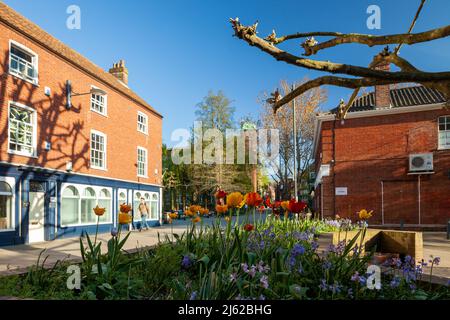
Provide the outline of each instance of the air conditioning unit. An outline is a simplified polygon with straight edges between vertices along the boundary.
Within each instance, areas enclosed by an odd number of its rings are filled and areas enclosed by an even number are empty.
[[[431,153],[424,153],[422,154],[410,154],[409,159],[409,171],[411,172],[432,171],[433,171],[433,154]]]

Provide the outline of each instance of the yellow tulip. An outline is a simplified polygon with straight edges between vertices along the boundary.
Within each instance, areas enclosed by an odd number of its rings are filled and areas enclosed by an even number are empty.
[[[234,192],[227,195],[226,201],[226,205],[230,208],[238,208],[244,200],[244,196],[239,192]]]
[[[360,210],[358,214],[360,219],[363,220],[367,220],[372,217],[373,210],[369,212],[365,209],[361,209],[363,210]]]

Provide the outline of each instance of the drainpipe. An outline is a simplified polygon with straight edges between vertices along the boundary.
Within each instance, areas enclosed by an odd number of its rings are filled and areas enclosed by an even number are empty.
[[[419,173],[418,178],[418,209],[419,221],[419,225],[421,225],[421,176]]]
[[[336,126],[336,122],[338,120],[335,120],[334,122],[333,120],[332,139],[332,143],[333,147],[332,152],[332,161],[331,159],[332,164],[331,167],[333,171],[333,176],[332,174],[333,180],[333,184],[332,182],[333,189],[332,187],[333,203],[333,214],[336,215],[336,190],[335,192],[336,184],[335,180],[336,176],[335,168],[336,158],[335,153],[336,149],[335,142],[336,144],[335,132]]]
[[[320,186],[320,196],[321,206],[320,204],[321,210],[321,220],[323,220],[323,183],[321,183]]]
[[[382,221],[382,225],[384,225],[384,183],[385,182],[381,181],[381,207]]]

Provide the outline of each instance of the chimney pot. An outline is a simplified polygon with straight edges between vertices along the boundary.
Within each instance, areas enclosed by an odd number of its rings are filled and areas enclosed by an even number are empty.
[[[128,84],[128,70],[125,66],[125,61],[121,59],[118,63],[113,63],[113,66],[110,70],[109,68],[109,73],[113,75],[119,80],[126,85]]]
[[[390,108],[391,106],[390,91],[390,85],[388,84],[386,85],[376,85],[375,88],[375,104],[376,108]],[[390,63],[386,61],[382,61],[377,64],[371,67],[375,70],[385,71],[389,72],[390,70]]]

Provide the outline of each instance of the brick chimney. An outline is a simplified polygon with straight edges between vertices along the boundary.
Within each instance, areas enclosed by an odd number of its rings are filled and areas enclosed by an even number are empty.
[[[375,104],[376,108],[390,108],[391,106],[390,91],[390,85],[379,85],[375,86]],[[373,69],[383,71],[390,71],[390,63],[386,62],[383,61],[374,66],[372,66]]]
[[[126,85],[128,85],[128,70],[125,66],[125,62],[124,60],[120,60],[118,63],[114,63],[112,68],[110,70],[109,68],[109,73],[113,75],[123,83]]]

